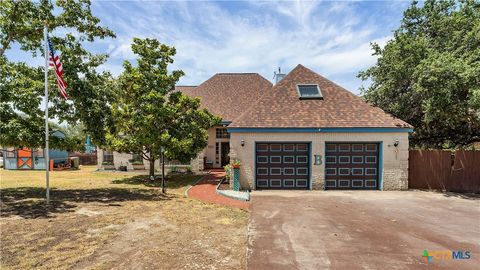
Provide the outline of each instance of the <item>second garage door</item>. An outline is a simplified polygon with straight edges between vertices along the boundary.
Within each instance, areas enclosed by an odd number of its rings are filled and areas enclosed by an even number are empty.
[[[379,143],[326,143],[325,168],[325,185],[326,189],[378,189],[379,175]]]
[[[310,143],[297,143],[293,142],[289,143],[256,143],[256,189],[309,189],[309,177],[310,173],[309,166],[310,160],[309,156],[310,150]]]

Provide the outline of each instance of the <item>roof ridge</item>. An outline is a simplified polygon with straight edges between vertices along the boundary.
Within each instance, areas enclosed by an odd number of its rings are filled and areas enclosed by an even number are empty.
[[[217,73],[214,75],[259,75],[258,73],[252,72],[230,72],[232,73],[226,72],[220,72],[222,73]]]

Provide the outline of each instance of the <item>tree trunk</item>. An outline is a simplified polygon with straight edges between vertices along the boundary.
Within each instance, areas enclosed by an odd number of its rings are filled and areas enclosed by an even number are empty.
[[[155,173],[154,162],[155,160],[154,159],[150,159],[149,161],[150,165],[149,168],[150,166],[149,171],[149,178],[150,180],[154,180],[154,171]]]
[[[161,176],[162,193],[165,193],[165,168],[164,164],[165,166],[164,157],[164,153],[162,152],[161,160],[162,164],[162,178]]]

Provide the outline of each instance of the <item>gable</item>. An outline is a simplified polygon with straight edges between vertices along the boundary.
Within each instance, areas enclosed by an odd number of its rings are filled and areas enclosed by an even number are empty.
[[[200,98],[201,102],[201,107],[206,109],[213,114],[221,117],[223,121],[229,122],[236,119],[248,108],[263,96],[273,86],[270,82],[256,73],[218,73],[197,87],[193,87],[177,86],[176,89],[187,95]]]
[[[261,99],[254,104],[228,127],[271,128],[340,128],[363,127],[412,128],[409,124],[386,113],[382,110],[367,103],[361,98],[320,75],[301,65],[299,65],[277,84],[268,90],[268,94],[263,95]],[[309,99],[303,99],[299,96],[298,85],[318,85],[321,90],[321,98]]]

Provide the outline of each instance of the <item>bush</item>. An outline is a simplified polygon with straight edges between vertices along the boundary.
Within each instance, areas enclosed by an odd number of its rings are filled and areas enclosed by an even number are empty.
[[[226,173],[226,178],[228,181],[231,177],[232,166],[229,164],[227,165],[226,166],[225,164],[224,169]]]

